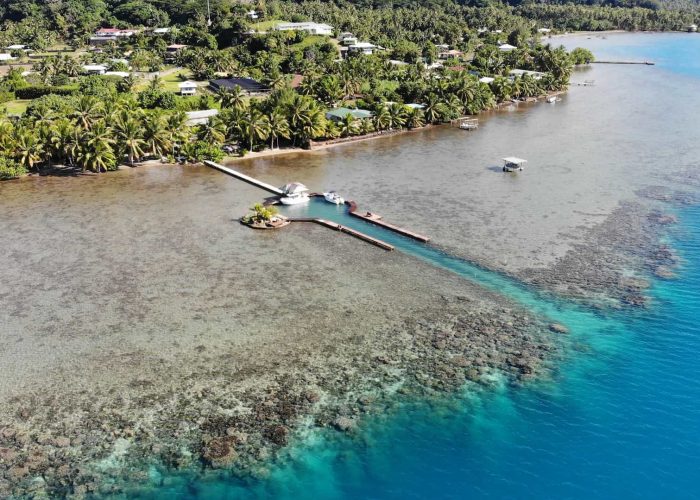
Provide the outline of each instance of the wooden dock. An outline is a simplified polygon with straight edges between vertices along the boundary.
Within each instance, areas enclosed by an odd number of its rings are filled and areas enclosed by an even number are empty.
[[[337,223],[323,219],[313,218],[294,218],[289,220],[293,222],[311,222],[345,233],[383,249],[391,252],[395,247],[383,241]]]
[[[383,221],[382,217],[376,214],[370,212],[362,213],[357,213],[357,204],[353,201],[346,202],[349,207],[348,213],[353,216],[362,219],[366,221],[402,235],[426,243],[430,241],[429,237],[416,233],[387,222]]]
[[[202,163],[212,168],[243,181],[254,186],[280,196],[284,194],[282,190],[276,187],[258,180],[254,178],[219,164],[207,160]]]

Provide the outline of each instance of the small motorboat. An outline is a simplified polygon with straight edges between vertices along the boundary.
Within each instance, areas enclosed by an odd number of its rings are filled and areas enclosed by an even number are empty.
[[[284,194],[280,199],[280,202],[284,205],[293,205],[306,203],[310,200],[307,187],[300,183],[290,183],[281,188]]]
[[[327,202],[332,203],[336,205],[341,205],[345,202],[342,196],[340,196],[337,192],[333,191],[328,191],[330,192],[324,192],[323,194],[324,198]]]
[[[550,96],[546,98],[546,101],[549,103],[555,103],[561,100],[559,97],[555,96]]]

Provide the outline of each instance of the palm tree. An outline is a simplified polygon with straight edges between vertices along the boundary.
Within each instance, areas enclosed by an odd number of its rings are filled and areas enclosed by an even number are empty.
[[[15,139],[14,143],[15,153],[15,158],[20,164],[28,169],[32,169],[39,164],[43,157],[44,153],[44,149],[42,144],[38,137],[31,130],[24,128],[20,128],[15,131]]]
[[[213,116],[204,124],[200,125],[197,135],[197,140],[204,141],[212,145],[221,145],[225,141],[227,129],[226,125],[222,119],[218,116]]]
[[[4,119],[0,119],[0,156],[10,156],[13,151],[14,147],[13,132],[14,134],[14,127],[10,121],[3,118]]]
[[[115,164],[116,158],[110,142],[101,136],[99,137],[94,137],[90,140],[80,145],[77,152],[76,159],[77,165],[81,167],[82,171],[89,170],[98,173],[108,170]]]
[[[221,89],[218,94],[217,97],[221,104],[221,107],[225,109],[232,109],[240,112],[246,109],[247,105],[244,92],[240,86],[236,85],[231,89]]]
[[[398,103],[394,103],[388,108],[390,120],[389,129],[400,129],[406,123],[407,113],[407,109],[405,105]]]
[[[431,93],[425,97],[424,107],[423,110],[426,122],[429,123],[436,123],[443,120],[442,119],[445,113],[444,104],[440,102],[440,101],[436,95]]]
[[[85,130],[89,130],[92,126],[102,115],[102,106],[95,96],[85,95],[80,97],[75,106],[75,109],[72,115],[78,122],[81,127]]]
[[[117,142],[122,148],[126,150],[129,164],[133,166],[134,162],[138,159],[143,156],[143,148],[145,145],[143,138],[143,129],[139,121],[133,118],[128,112],[122,111],[115,116],[113,127]]]
[[[270,148],[274,149],[276,143],[279,149],[279,138],[281,137],[289,139],[290,135],[290,127],[287,118],[277,110],[273,110],[267,117],[268,118],[269,128]]]
[[[377,130],[381,131],[390,128],[391,124],[391,115],[387,106],[385,104],[379,108],[375,114],[374,119],[374,125]]]
[[[251,109],[243,118],[239,123],[241,134],[249,143],[249,151],[253,151],[255,142],[259,141],[263,141],[267,139],[269,135],[269,125],[268,118],[262,114],[258,109]]]
[[[161,112],[154,112],[146,115],[143,121],[143,130],[144,152],[150,156],[157,157],[162,157],[171,151],[173,144],[171,134],[168,128],[168,124],[164,116]]]
[[[341,136],[346,137],[353,135],[357,132],[358,126],[356,118],[349,112],[339,123]]]
[[[414,108],[408,115],[406,122],[407,128],[411,129],[423,127],[425,123],[423,111],[419,108]]]
[[[508,79],[499,76],[495,78],[491,85],[491,89],[497,101],[502,102],[511,99],[513,93],[513,89],[511,83]]]

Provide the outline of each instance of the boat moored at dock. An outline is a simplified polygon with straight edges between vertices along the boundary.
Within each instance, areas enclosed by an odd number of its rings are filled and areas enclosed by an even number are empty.
[[[285,185],[281,189],[284,195],[280,198],[280,202],[284,205],[295,205],[309,202],[309,189],[303,184],[296,182]]]
[[[334,191],[323,192],[324,199],[328,202],[337,205],[341,205],[345,203],[345,202],[344,198]]]

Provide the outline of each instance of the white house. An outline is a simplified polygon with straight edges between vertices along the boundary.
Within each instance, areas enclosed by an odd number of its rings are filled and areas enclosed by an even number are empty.
[[[517,49],[518,48],[514,46],[507,43],[504,43],[498,47],[500,51],[507,52]]]
[[[344,46],[348,46],[356,44],[358,42],[358,38],[353,34],[349,32],[344,32],[344,33],[339,34],[338,39]]]
[[[26,45],[18,44],[14,44],[16,45],[11,45],[7,47],[7,50],[13,51],[16,50],[26,50]]]
[[[542,34],[549,34],[552,30],[548,28],[539,28],[537,31]]]
[[[82,68],[85,73],[90,74],[104,75],[107,71],[107,67],[104,65],[84,65]]]
[[[325,35],[330,36],[333,32],[333,27],[327,24],[311,22],[300,22],[298,23],[280,23],[276,25],[274,29],[280,31],[305,31],[313,35]]]
[[[492,83],[495,79],[496,78],[490,77],[481,77],[479,80],[479,82],[483,83],[488,84]]]
[[[525,75],[528,75],[532,77],[536,80],[540,80],[545,74],[545,73],[534,71],[519,69],[514,69],[509,72],[510,78],[521,77]]]
[[[697,32],[698,30],[698,26],[695,24],[692,24],[687,27],[688,32]]]
[[[127,29],[106,28],[102,28],[95,32],[95,37],[111,37],[115,38],[120,37],[130,37],[134,35],[134,31]]]
[[[15,60],[16,58],[11,55],[12,54],[6,53],[0,53],[0,62],[5,62]]]
[[[118,71],[108,71],[103,74],[106,76],[113,76],[122,78],[126,78],[130,76],[130,72]]]
[[[246,12],[246,15],[249,19],[254,20],[258,19],[259,18],[259,14],[254,10],[253,10]]]
[[[178,84],[180,95],[195,95],[197,90],[198,84],[192,81],[186,81]]]
[[[171,28],[167,27],[163,28],[156,28],[153,30],[153,34],[159,35],[163,35],[167,34],[171,32]]]
[[[373,54],[375,50],[382,50],[383,48],[368,42],[358,42],[354,44],[347,47],[350,53],[357,53],[367,55]]]

